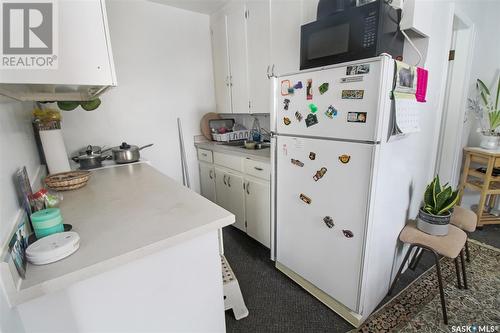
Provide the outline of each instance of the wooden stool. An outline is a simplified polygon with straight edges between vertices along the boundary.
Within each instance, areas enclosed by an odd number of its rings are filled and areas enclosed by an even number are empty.
[[[435,236],[427,234],[417,229],[415,222],[411,222],[403,228],[398,238],[403,242],[410,245],[401,265],[387,295],[391,295],[395,285],[400,276],[414,247],[418,251],[421,249],[427,250],[434,255],[441,302],[442,311],[444,323],[448,324],[445,299],[439,257],[440,255],[449,258],[454,259],[457,278],[459,288],[462,288],[459,268],[458,257],[460,255],[464,286],[465,289],[468,289],[467,282],[464,259],[463,250],[467,237],[465,232],[450,224],[447,236]]]
[[[477,215],[473,211],[459,206],[455,206],[451,217],[450,224],[454,225],[462,230],[466,232],[468,238],[468,233],[473,233],[476,229],[478,219]],[[465,244],[466,260],[470,263],[470,255],[467,241]]]
[[[239,320],[248,316],[249,312],[244,302],[242,294],[240,289],[239,284],[234,274],[225,257],[226,256],[221,255],[222,275],[223,280],[223,284],[224,302],[225,310],[232,309],[236,320]]]

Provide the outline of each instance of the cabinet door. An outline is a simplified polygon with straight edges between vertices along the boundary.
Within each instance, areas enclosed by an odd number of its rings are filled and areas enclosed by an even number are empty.
[[[216,202],[215,178],[214,166],[210,164],[201,162],[199,163],[200,175],[200,189],[201,195],[213,202]]]
[[[243,177],[239,175],[227,172],[215,166],[216,182],[216,202],[221,206],[235,215],[236,221],[233,225],[246,232],[245,223],[245,199],[243,187]]]
[[[302,20],[302,1],[298,0],[294,1],[289,1],[271,0],[271,52],[272,64],[274,64],[274,74],[277,75],[299,71],[300,55],[300,35]],[[308,0],[303,1],[308,3]]]
[[[230,70],[230,84],[231,88],[233,113],[249,113],[249,108],[248,88],[247,79],[247,52],[246,43],[245,20],[245,7],[244,2],[236,1],[228,4],[226,8],[227,12],[227,29]]]
[[[271,41],[270,30],[270,0],[262,1],[247,1],[247,8],[246,22],[247,30],[248,64],[248,76],[250,107],[250,113],[270,113],[271,80],[267,76],[270,71],[270,45]]]
[[[231,113],[231,90],[229,86],[229,69],[228,44],[226,28],[227,24],[227,16],[221,11],[211,16],[212,53],[213,54],[214,79],[216,99],[216,107],[218,113]]]
[[[269,248],[270,244],[270,183],[265,181],[251,180],[247,178],[245,187],[246,193],[245,197],[246,209],[247,234]]]

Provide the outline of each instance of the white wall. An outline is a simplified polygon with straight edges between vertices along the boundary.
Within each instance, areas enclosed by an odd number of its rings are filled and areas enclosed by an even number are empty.
[[[39,171],[39,159],[34,140],[33,132],[31,124],[31,117],[32,103],[24,103],[14,102],[0,98],[0,153],[1,157],[0,164],[0,252],[10,237],[16,220],[20,212],[20,208],[13,180],[13,174],[21,167],[26,166],[30,179],[33,180]],[[9,309],[3,293],[0,289],[0,332],[10,333],[11,332],[23,332],[24,330],[20,321],[17,309]]]
[[[191,12],[143,0],[112,0],[107,2],[109,26],[118,82],[118,86],[102,97],[102,105],[94,112],[86,112],[80,109],[70,112],[63,113],[63,128],[65,141],[68,153],[73,152],[88,144],[113,146],[125,141],[131,144],[142,145],[154,143],[153,147],[141,151],[141,156],[151,161],[152,165],[165,174],[182,182],[178,134],[176,118],[180,117],[182,121],[188,165],[193,189],[199,191],[199,177],[195,149],[193,143],[193,135],[200,133],[199,122],[204,113],[215,111],[215,103],[209,25],[208,15]]]

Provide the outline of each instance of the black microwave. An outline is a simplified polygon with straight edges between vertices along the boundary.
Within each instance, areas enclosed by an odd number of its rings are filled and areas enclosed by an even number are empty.
[[[302,25],[301,30],[300,63],[300,70],[378,56],[382,53],[390,54],[393,58],[402,59],[404,38],[399,28],[399,24],[401,16],[401,11],[395,9],[384,0],[376,0],[360,6],[349,7],[329,15],[308,24]]]

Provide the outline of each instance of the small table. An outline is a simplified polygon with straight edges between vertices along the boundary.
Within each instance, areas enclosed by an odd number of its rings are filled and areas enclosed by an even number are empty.
[[[480,192],[480,198],[477,210],[478,220],[478,226],[482,226],[488,224],[500,224],[500,216],[493,215],[484,211],[484,207],[487,202],[490,207],[494,205],[497,197],[500,193],[500,176],[493,176],[493,168],[500,167],[500,150],[491,151],[477,147],[464,147],[465,160],[459,187],[460,192],[459,205],[462,199],[464,188]],[[484,173],[477,170],[478,167],[471,167],[471,163],[475,163],[487,169]]]

